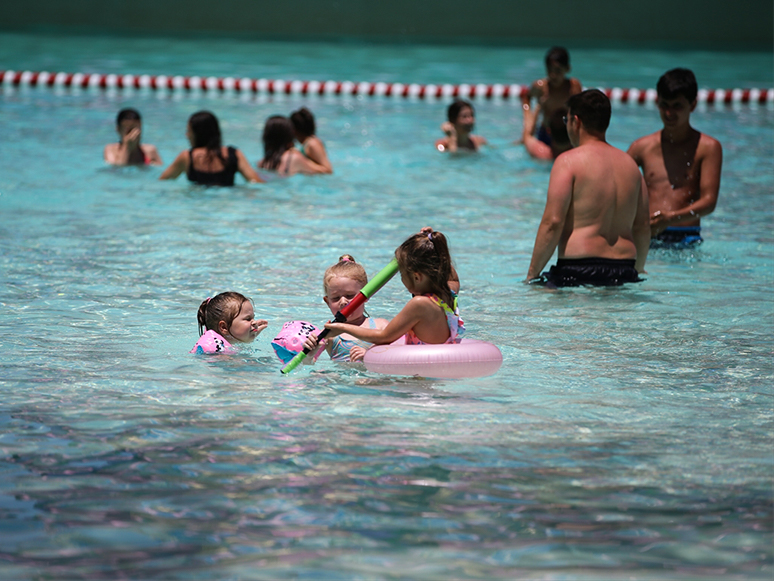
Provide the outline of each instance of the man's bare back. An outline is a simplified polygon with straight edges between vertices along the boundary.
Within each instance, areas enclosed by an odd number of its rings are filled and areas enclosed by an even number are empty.
[[[561,155],[562,167],[556,176],[552,175],[551,182],[571,188],[571,198],[558,249],[559,258],[599,257],[603,258],[626,259],[637,258],[637,252],[632,233],[632,226],[642,197],[641,188],[641,177],[637,167],[628,155],[604,142],[592,142]]]
[[[574,148],[559,155],[553,166],[548,189],[546,205],[536,238],[527,279],[537,279],[557,248],[559,261],[570,261],[584,259],[613,262],[602,267],[610,273],[598,278],[595,274],[579,284],[614,284],[637,280],[636,272],[643,272],[649,244],[648,201],[641,174],[630,156],[605,142],[605,133],[610,116],[609,100],[599,91],[590,89],[570,99],[566,125],[567,131]],[[586,123],[572,107],[577,107],[587,119]],[[623,273],[624,278],[616,280],[618,273]],[[556,268],[569,268],[565,265],[558,264]]]

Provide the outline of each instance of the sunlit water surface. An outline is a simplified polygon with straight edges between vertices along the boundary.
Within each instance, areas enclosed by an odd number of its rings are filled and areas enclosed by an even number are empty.
[[[481,155],[452,160],[433,151],[446,103],[372,98],[212,95],[11,88],[0,86],[0,246],[0,577],[12,579],[243,579],[304,578],[771,579],[772,573],[772,326],[774,109],[764,106],[698,107],[693,125],[721,140],[725,154],[719,206],[704,222],[704,245],[688,252],[652,252],[646,282],[621,289],[542,290],[523,285],[551,167],[531,160],[514,142],[521,130],[520,107],[511,101],[476,101],[478,129],[493,145]],[[493,378],[442,381],[381,376],[320,360],[316,366],[283,377],[269,341],[287,319],[324,323],[329,314],[322,300],[322,270],[344,252],[351,252],[373,274],[388,262],[395,247],[425,224],[447,233],[462,281],[461,304],[469,336],[494,342],[503,350],[504,364]],[[2,35],[0,69],[434,82],[528,82],[541,74],[543,49],[366,46]],[[336,169],[335,175],[216,190],[156,181],[161,169],[107,169],[100,158],[119,108],[134,105],[144,114],[144,141],[157,145],[166,163],[185,147],[185,120],[198,109],[210,109],[220,117],[226,142],[240,147],[252,162],[261,157],[260,132],[266,116],[310,106]],[[668,67],[691,65],[704,87],[771,86],[771,54],[573,50],[574,72],[588,85],[650,87]],[[196,309],[203,298],[224,290],[244,291],[271,326],[253,345],[230,357],[199,357],[187,354],[197,337]],[[661,126],[654,107],[615,106],[608,140],[620,148]],[[391,318],[409,296],[395,279],[368,304],[371,314]]]

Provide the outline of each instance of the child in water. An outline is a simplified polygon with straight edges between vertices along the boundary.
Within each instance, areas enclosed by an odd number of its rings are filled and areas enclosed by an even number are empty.
[[[397,316],[382,329],[370,329],[347,323],[326,323],[325,327],[331,330],[332,335],[347,333],[362,340],[377,344],[390,344],[404,335],[406,344],[411,345],[456,343],[460,341],[464,326],[457,307],[456,291],[459,287],[457,275],[452,263],[446,238],[442,233],[426,228],[409,238],[395,251],[403,284],[413,296]]]
[[[223,352],[233,350],[230,342],[251,343],[268,325],[268,321],[255,319],[253,304],[250,299],[237,292],[224,292],[202,301],[197,314],[197,318],[201,337],[190,353],[208,353]]]
[[[142,124],[139,112],[131,108],[126,108],[119,111],[116,121],[116,130],[119,136],[119,143],[110,143],[104,147],[104,158],[107,163],[118,166],[135,165],[161,165],[162,161],[155,146],[147,144],[141,144]]]
[[[323,299],[326,304],[334,315],[346,306],[360,291],[368,282],[367,275],[364,268],[349,254],[341,256],[338,263],[329,267],[325,272],[323,282],[325,295]],[[370,344],[350,334],[345,333],[324,341],[328,354],[333,361],[340,362],[354,362],[361,361]],[[362,305],[348,319],[349,324],[365,329],[383,329],[388,323],[386,319],[368,317]],[[312,333],[305,343],[305,347],[312,349],[317,345],[317,337]]]
[[[460,151],[477,151],[488,142],[484,137],[472,134],[475,123],[475,112],[473,106],[470,102],[461,99],[457,99],[448,106],[447,113],[447,121],[441,125],[441,130],[445,133],[445,137],[437,140],[435,144],[437,150],[443,152],[456,153]]]
[[[309,159],[326,169],[328,173],[333,173],[332,166],[323,143],[316,135],[316,128],[314,116],[310,110],[304,107],[291,113],[290,118],[293,127],[296,140],[300,143],[299,151]]]

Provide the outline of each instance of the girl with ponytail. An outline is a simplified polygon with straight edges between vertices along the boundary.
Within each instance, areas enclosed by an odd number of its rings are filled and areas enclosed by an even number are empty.
[[[345,323],[327,323],[325,327],[331,329],[331,335],[347,333],[365,341],[376,344],[389,344],[404,336],[407,345],[458,343],[465,328],[457,307],[456,292],[459,288],[457,274],[453,266],[446,237],[440,232],[436,232],[429,228],[423,228],[421,232],[410,237],[395,251],[403,284],[413,296],[395,318],[383,329],[368,329]]]

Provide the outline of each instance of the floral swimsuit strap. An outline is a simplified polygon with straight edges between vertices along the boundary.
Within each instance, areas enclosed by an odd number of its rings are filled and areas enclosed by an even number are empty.
[[[463,335],[465,330],[464,323],[460,316],[458,306],[457,295],[452,292],[452,308],[448,305],[435,294],[427,294],[425,295],[443,309],[446,315],[447,323],[449,327],[450,333],[449,343],[458,343],[461,335]]]

